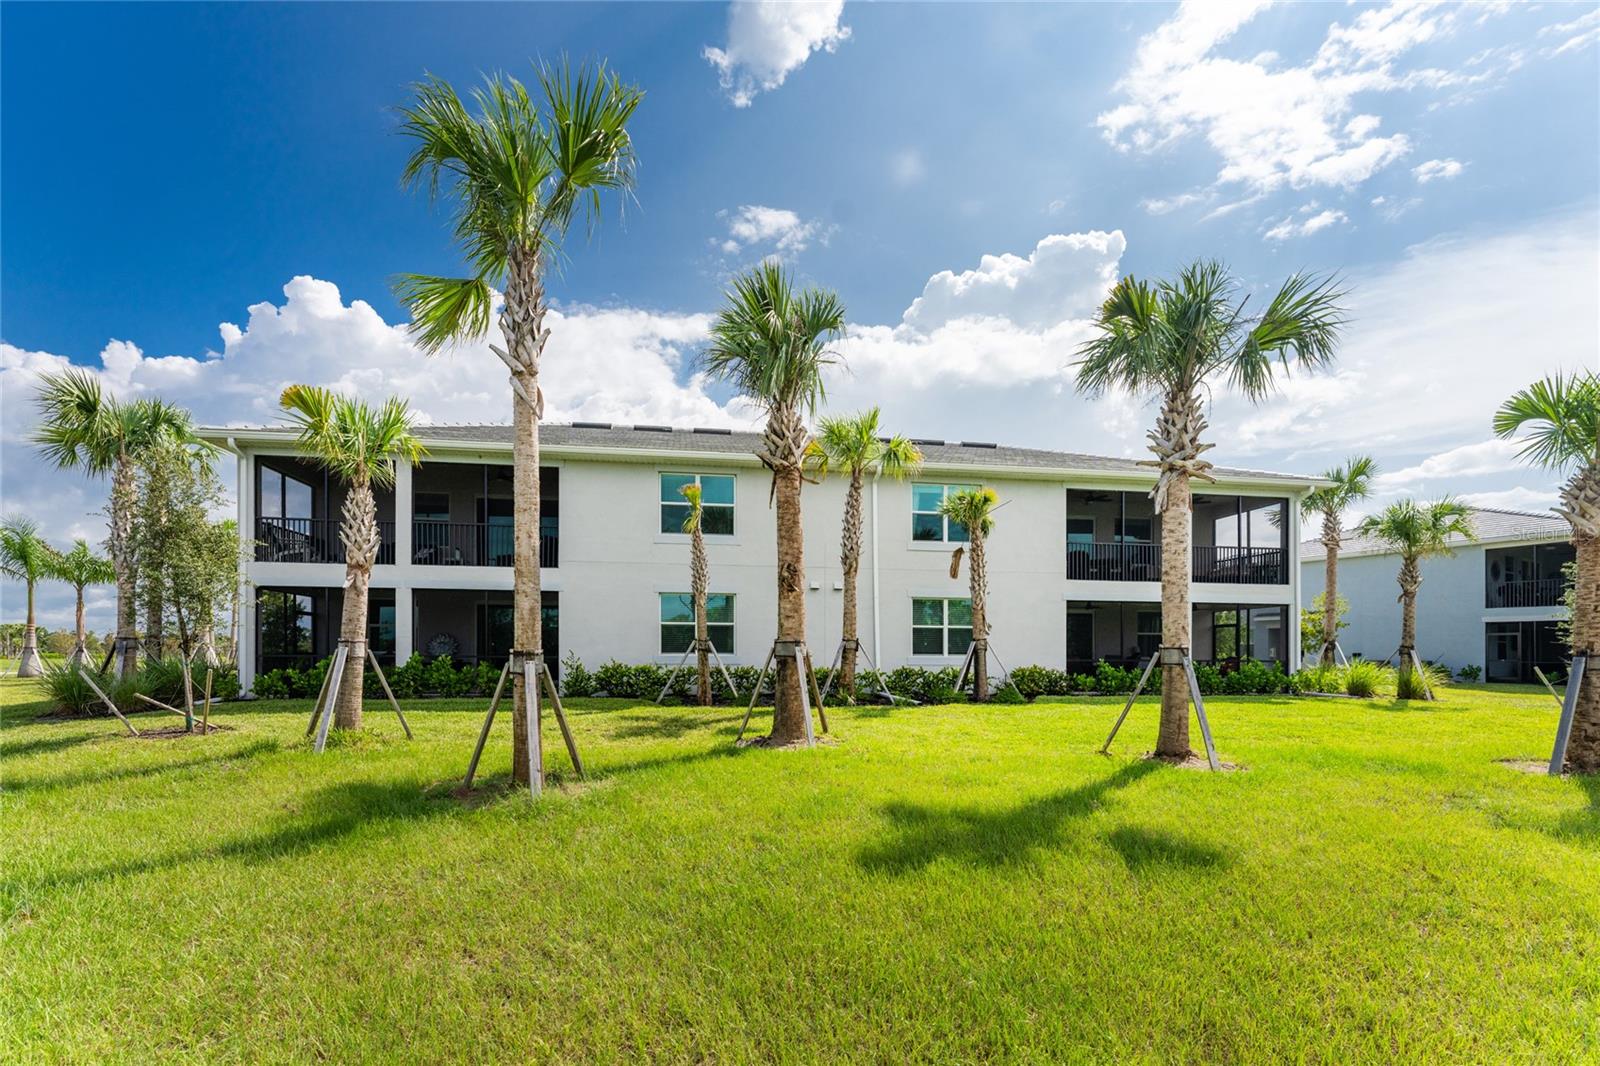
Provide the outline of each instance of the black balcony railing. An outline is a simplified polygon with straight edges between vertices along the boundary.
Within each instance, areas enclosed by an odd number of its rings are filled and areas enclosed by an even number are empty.
[[[1565,582],[1560,576],[1536,579],[1505,581],[1488,584],[1486,606],[1490,608],[1521,608],[1557,606],[1561,604]]]
[[[413,562],[422,565],[476,566],[512,566],[514,554],[514,529],[508,524],[419,520],[413,523]],[[558,534],[546,533],[540,536],[540,567],[555,568],[559,565]]]
[[[1253,548],[1222,546],[1196,546],[1193,550],[1192,582],[1199,583],[1244,584],[1286,584],[1288,580],[1286,552],[1279,548]]]
[[[340,522],[336,519],[317,519],[262,517],[257,519],[257,561],[268,562],[341,563],[346,561],[340,534]],[[378,524],[381,537],[377,565],[392,565],[395,560],[394,522],[381,520]]]
[[[1067,558],[1067,578],[1082,580],[1160,580],[1160,546],[1152,543],[1079,543],[1069,544]]]

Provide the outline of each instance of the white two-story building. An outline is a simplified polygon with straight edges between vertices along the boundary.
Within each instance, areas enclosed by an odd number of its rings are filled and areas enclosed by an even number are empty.
[[[942,496],[965,485],[991,485],[1004,500],[990,541],[991,645],[1003,663],[1089,671],[1099,659],[1127,665],[1150,653],[1160,641],[1160,520],[1148,499],[1154,471],[1133,461],[969,442],[922,440],[925,465],[912,480],[873,480],[866,491],[859,630],[881,666],[959,664],[971,637],[965,574],[949,577],[950,553],[966,536],[936,512]],[[607,660],[675,663],[693,634],[688,603],[689,555],[680,485],[697,480],[703,491],[711,586],[711,637],[728,663],[760,664],[775,634],[775,515],[769,504],[769,476],[754,455],[759,435],[715,430],[577,423],[542,426],[541,554],[546,650],[554,669],[571,653],[592,668]],[[513,508],[510,428],[488,425],[422,427],[426,460],[399,466],[393,490],[377,493],[383,548],[371,582],[369,640],[385,664],[419,653],[502,662],[511,645]],[[337,640],[344,566],[338,533],[342,485],[295,450],[292,429],[270,427],[209,429],[204,436],[238,456],[239,527],[246,544],[240,667],[246,690],[260,671],[308,664],[331,653]],[[1200,660],[1298,660],[1298,502],[1317,478],[1218,468],[1218,483],[1194,495],[1194,656]],[[820,664],[830,660],[840,638],[842,579],[838,548],[845,483],[834,477],[804,489],[809,645]]]

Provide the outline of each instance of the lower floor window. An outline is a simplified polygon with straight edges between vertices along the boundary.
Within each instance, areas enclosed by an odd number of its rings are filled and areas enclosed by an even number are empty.
[[[912,654],[917,655],[961,655],[967,651],[973,637],[971,604],[969,599],[953,599],[919,598],[912,601]]]
[[[660,607],[660,649],[662,654],[680,654],[691,648],[695,634],[695,620],[692,596],[688,593],[663,593],[659,595]],[[734,596],[730,594],[708,594],[706,598],[707,633],[712,646],[721,654],[730,655],[734,653]]]

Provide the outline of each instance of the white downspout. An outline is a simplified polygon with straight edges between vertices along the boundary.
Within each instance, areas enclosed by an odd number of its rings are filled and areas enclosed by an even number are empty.
[[[871,488],[871,554],[872,576],[871,588],[873,623],[872,657],[880,670],[886,669],[881,654],[879,566],[879,553],[878,548],[879,534],[878,495],[878,484],[881,474],[880,470],[874,472]]]

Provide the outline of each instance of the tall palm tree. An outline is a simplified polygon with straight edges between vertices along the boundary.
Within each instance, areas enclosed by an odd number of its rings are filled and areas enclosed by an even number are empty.
[[[966,548],[969,576],[969,592],[973,640],[973,698],[980,702],[987,700],[989,695],[987,667],[987,638],[990,628],[987,621],[987,585],[986,541],[994,526],[993,513],[998,504],[998,496],[992,488],[981,487],[948,494],[940,504],[940,514],[966,528],[969,539]],[[952,555],[951,577],[957,576],[962,548],[957,548]]]
[[[1422,579],[1419,562],[1426,557],[1454,555],[1453,538],[1474,539],[1469,507],[1446,496],[1438,501],[1421,504],[1409,499],[1394,502],[1378,514],[1369,516],[1357,527],[1360,534],[1377,540],[1399,555],[1402,563],[1397,577],[1401,592],[1398,600],[1402,605],[1402,621],[1399,654],[1399,671],[1404,679],[1412,672],[1416,648],[1416,600]]]
[[[689,513],[684,519],[682,530],[691,537],[691,596],[696,646],[697,674],[696,702],[701,706],[712,705],[711,668],[708,642],[707,598],[709,585],[709,567],[702,527],[702,491],[699,485],[690,484],[682,487],[679,492],[689,504]]]
[[[1259,313],[1251,314],[1237,282],[1220,263],[1200,261],[1182,269],[1175,280],[1146,283],[1129,276],[1116,283],[1094,321],[1097,335],[1079,349],[1078,389],[1093,396],[1115,389],[1160,397],[1162,404],[1154,430],[1148,434],[1159,477],[1151,494],[1161,521],[1162,645],[1189,648],[1192,501],[1191,478],[1213,481],[1202,453],[1214,446],[1201,439],[1207,427],[1200,391],[1218,377],[1255,403],[1273,391],[1277,366],[1323,367],[1331,363],[1343,320],[1342,293],[1331,279],[1297,275],[1288,279]],[[1162,712],[1156,755],[1173,758],[1188,758],[1188,690],[1182,665],[1163,665]]]
[[[1592,656],[1600,647],[1600,375],[1589,370],[1569,376],[1558,375],[1537,382],[1509,398],[1494,416],[1494,431],[1505,439],[1527,431],[1522,456],[1539,466],[1569,474],[1557,510],[1571,525],[1577,565],[1570,625],[1571,651]],[[1590,659],[1577,700],[1565,761],[1568,771],[1590,773],[1600,771],[1600,663]]]
[[[362,699],[367,646],[368,598],[372,569],[382,543],[373,488],[394,485],[396,461],[416,462],[424,451],[413,431],[407,402],[393,397],[377,407],[323,388],[297,384],[284,389],[279,403],[299,432],[297,445],[347,484],[340,529],[346,564],[340,640],[348,648],[346,665],[335,701],[335,725],[342,729],[360,729],[362,722]]]
[[[849,477],[840,545],[843,586],[842,646],[838,686],[842,694],[854,698],[858,640],[858,580],[863,534],[862,492],[865,476],[881,474],[898,479],[908,476],[921,466],[922,454],[906,436],[880,437],[880,410],[875,407],[854,415],[821,418],[816,436],[807,454],[820,476],[838,470]]]
[[[772,495],[776,503],[778,641],[805,641],[805,588],[801,507],[801,490],[810,438],[805,421],[824,394],[823,369],[837,360],[827,347],[844,333],[845,310],[835,293],[811,287],[798,292],[780,264],[768,261],[736,277],[713,324],[704,360],[710,375],[734,386],[740,393],[766,411],[767,420],[759,457],[772,473]],[[793,658],[776,659],[773,727],[766,743],[778,746],[803,740],[806,734],[802,674]]]
[[[85,616],[85,588],[91,585],[113,583],[116,577],[115,570],[109,560],[94,553],[86,540],[79,538],[74,543],[72,550],[58,555],[51,576],[72,585],[75,591],[75,645],[68,661],[74,665],[82,664],[87,654]]]
[[[432,354],[454,342],[481,338],[489,329],[494,288],[504,293],[498,322],[506,347],[489,346],[510,370],[514,431],[514,643],[519,655],[542,658],[539,540],[539,423],[543,410],[539,363],[550,332],[543,323],[550,306],[544,288],[545,270],[560,253],[569,225],[579,213],[596,222],[603,190],[628,191],[634,184],[634,151],[627,125],[644,94],[601,67],[573,69],[564,62],[559,66],[538,68],[541,99],[536,102],[519,80],[497,74],[472,95],[478,114],[473,117],[450,84],[434,77],[415,86],[413,102],[401,108],[401,131],[416,143],[403,171],[403,183],[437,194],[443,181],[455,207],[454,235],[469,264],[470,276],[461,279],[408,273],[396,281],[396,294],[412,315],[411,334],[422,349]],[[529,781],[525,715],[514,715],[513,779]],[[515,692],[523,699],[521,671],[516,671]]]
[[[196,437],[188,411],[156,398],[122,402],[104,393],[96,376],[86,370],[72,369],[42,376],[36,400],[42,422],[33,439],[52,462],[62,469],[80,469],[92,476],[111,475],[108,550],[116,575],[118,677],[131,678],[136,670],[138,654],[135,612],[137,566],[133,549],[133,527],[138,498],[137,473],[140,463],[160,448],[171,446],[181,447],[198,457],[209,457],[215,449]]]
[[[1320,663],[1333,666],[1338,623],[1337,594],[1337,560],[1341,542],[1343,513],[1348,505],[1369,495],[1372,481],[1378,470],[1375,460],[1369,456],[1353,456],[1343,465],[1328,470],[1323,476],[1332,483],[1309,492],[1302,500],[1302,512],[1308,518],[1319,514],[1322,519],[1321,539],[1325,549],[1325,573],[1323,646],[1320,650]]]
[[[19,515],[0,522],[0,573],[24,583],[26,588],[26,616],[23,641],[16,677],[27,678],[41,676],[43,669],[38,650],[35,611],[36,582],[54,576],[58,553],[39,535],[37,522]]]

